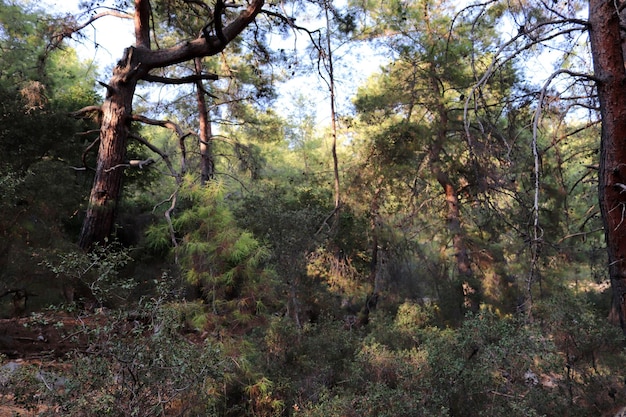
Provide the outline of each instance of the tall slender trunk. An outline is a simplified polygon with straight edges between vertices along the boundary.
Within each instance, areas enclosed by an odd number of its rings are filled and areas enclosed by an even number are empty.
[[[376,182],[376,186],[370,206],[370,232],[372,237],[370,269],[369,281],[371,282],[373,290],[372,289],[373,294],[378,294],[380,287],[379,277],[380,273],[379,268],[379,239],[381,222],[380,213],[380,200],[382,195],[383,189],[384,176],[380,174]]]
[[[212,131],[211,122],[209,118],[205,92],[202,81],[198,80],[196,83],[196,95],[199,120],[199,144],[201,160],[200,159],[201,183],[203,185],[212,180],[215,174],[214,161],[212,149]],[[202,61],[199,57],[194,60],[196,75],[202,74]]]
[[[626,70],[624,65],[623,40],[620,35],[620,21],[615,3],[604,0],[589,0],[590,39],[602,122],[599,169],[599,200],[608,254],[609,272],[613,295],[612,300],[611,320],[620,325],[626,333],[626,147]]]
[[[336,101],[335,92],[335,85],[331,36],[329,12],[330,4],[325,0],[324,7],[326,22],[326,48],[327,68],[329,79],[328,83],[330,96],[331,124],[332,144],[333,173],[334,177],[334,199],[335,223],[337,228],[339,223],[338,219],[341,201],[340,190],[340,180],[338,167],[337,144],[337,126],[336,121],[337,119],[335,101]]]

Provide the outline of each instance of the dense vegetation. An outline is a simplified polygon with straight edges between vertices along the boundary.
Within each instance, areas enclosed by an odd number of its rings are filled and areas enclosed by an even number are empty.
[[[626,404],[624,335],[614,311],[602,215],[598,206],[601,115],[592,74],[581,2],[486,2],[461,8],[452,1],[349,2],[341,7],[322,1],[266,4],[254,24],[228,43],[223,53],[209,54],[144,75],[129,124],[123,161],[101,170],[102,119],[113,89],[66,42],[82,19],[103,11],[132,12],[131,2],[84,2],[85,16],[53,16],[29,3],[0,0],[0,309],[4,318],[0,332],[0,412],[10,415],[121,416],[612,416]],[[218,10],[224,2],[152,1],[150,36],[164,51],[207,31],[206,10]],[[94,179],[114,169],[124,174],[113,230],[103,239],[87,236],[84,213],[94,208]],[[336,106],[342,65],[353,65],[344,53],[362,43],[386,58],[350,97],[351,107]],[[304,90],[290,99],[278,96],[281,83],[297,75],[320,77],[333,105],[330,124]],[[309,42],[304,50],[290,50],[278,37],[297,36]],[[542,78],[532,71],[538,64],[556,68]],[[151,94],[149,81],[160,81],[159,94]],[[221,17],[212,29],[221,42]],[[34,338],[19,336],[24,329],[36,332]],[[237,16],[226,7],[224,22]]]

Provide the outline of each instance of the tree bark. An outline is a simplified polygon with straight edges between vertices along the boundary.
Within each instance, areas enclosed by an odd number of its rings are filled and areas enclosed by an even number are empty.
[[[612,302],[611,319],[626,332],[626,100],[626,73],[620,33],[620,19],[614,2],[605,0],[589,0],[589,9],[590,39],[602,124],[599,169],[599,200],[608,254],[609,272],[612,289]]]
[[[125,160],[126,154],[126,143],[130,128],[130,119],[132,111],[132,101],[137,81],[137,77],[128,77],[129,69],[133,66],[131,48],[126,50],[125,57],[120,60],[114,70],[113,76],[107,87],[107,93],[105,101],[102,106],[99,149],[95,176],[90,195],[88,207],[79,238],[79,246],[86,251],[90,249],[95,242],[104,242],[113,230],[117,203],[120,195],[124,170],[121,166]]]
[[[126,49],[123,57],[114,68],[112,77],[108,84],[103,84],[108,91],[102,108],[102,118],[100,130],[100,144],[95,177],[90,196],[86,214],[79,238],[79,246],[87,251],[97,242],[103,242],[112,234],[116,211],[122,188],[123,168],[120,167],[125,158],[127,141],[130,130],[132,110],[132,102],[138,80],[150,77],[149,71],[156,68],[162,68],[200,57],[214,55],[220,52],[254,20],[264,4],[264,0],[253,0],[234,20],[224,27],[220,26],[219,36],[205,36],[181,43],[171,48],[152,50],[150,44],[150,15],[151,9],[149,0],[135,0],[135,27],[136,45]]]
[[[196,92],[199,121],[199,145],[201,160],[200,159],[201,183],[203,185],[212,180],[215,174],[214,161],[212,147],[212,133],[211,122],[209,118],[204,89],[202,81],[198,80],[196,83]],[[202,74],[202,62],[200,58],[196,58],[194,63],[196,74]]]

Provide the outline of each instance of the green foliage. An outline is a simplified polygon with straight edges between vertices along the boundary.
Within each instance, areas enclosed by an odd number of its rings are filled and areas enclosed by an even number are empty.
[[[0,147],[5,163],[9,163],[16,169],[25,170],[34,163],[46,158],[55,158],[78,166],[84,143],[74,134],[81,129],[87,130],[88,123],[74,120],[67,115],[71,112],[99,101],[93,90],[95,74],[86,64],[79,61],[74,50],[48,49],[48,42],[55,24],[43,11],[30,11],[2,2],[0,6],[0,27],[3,34],[0,38],[0,46],[4,52],[0,58],[0,98],[3,126],[0,132]]]
[[[0,57],[0,117],[2,124],[0,131],[0,163],[2,174],[3,201],[0,205],[0,241],[0,277],[2,288],[19,288],[40,295],[32,300],[31,307],[58,301],[54,291],[50,291],[50,273],[40,266],[41,259],[51,246],[62,251],[71,246],[70,242],[80,220],[80,208],[89,185],[92,174],[71,169],[81,165],[81,157],[85,144],[85,137],[76,133],[95,127],[91,122],[73,120],[68,113],[90,104],[96,104],[99,100],[93,89],[95,75],[92,68],[80,61],[72,49],[54,49],[49,43],[53,30],[64,22],[52,18],[45,12],[31,4],[1,1],[0,6],[0,48],[3,52]]]
[[[86,408],[91,414],[106,415],[141,415],[148,416],[162,413],[171,408],[180,408],[183,415],[194,415],[198,413],[211,413],[217,399],[210,394],[218,390],[222,372],[218,348],[209,345],[198,347],[190,344],[177,334],[178,324],[156,310],[153,321],[146,325],[136,326],[125,335],[97,331],[95,345],[100,351],[99,356],[81,356],[76,363],[75,378],[67,396],[69,415],[80,415]]]
[[[299,328],[293,320],[287,317],[275,317],[270,322],[260,348],[263,353],[259,358],[259,363],[264,364],[262,370],[274,380],[281,396],[287,405],[294,405],[295,410],[309,403],[318,401],[329,388],[342,385],[351,378],[350,370],[358,340],[357,334],[345,330],[342,323],[324,315],[317,323],[308,323]]]
[[[373,341],[363,344],[354,362],[350,380],[327,391],[317,403],[310,402],[306,408],[301,408],[301,415],[411,416],[416,415],[451,416],[455,415],[476,416],[529,415],[561,415],[564,409],[558,409],[559,392],[528,379],[530,375],[541,375],[552,371],[556,352],[550,342],[534,330],[508,319],[503,320],[486,313],[469,319],[457,330],[417,326],[413,332],[415,342],[412,347],[397,348]],[[397,329],[406,333],[406,311],[398,313]]]
[[[623,333],[617,328],[606,321],[606,312],[601,310],[587,299],[587,294],[581,292],[577,293],[568,288],[562,288],[558,293],[540,302],[536,310],[536,320],[541,320],[544,330],[550,334],[558,348],[563,366],[560,372],[560,377],[566,391],[566,399],[571,403],[578,401],[585,404],[606,403],[625,400],[621,392],[619,398],[609,399],[616,387],[621,385],[623,377],[621,371],[617,372],[612,368],[623,361]],[[593,410],[580,410],[580,416],[594,415]]]
[[[133,279],[119,279],[119,273],[132,259],[129,254],[130,250],[121,246],[118,242],[112,242],[105,245],[95,245],[92,251],[87,253],[80,251],[75,251],[59,254],[56,259],[43,261],[44,265],[52,272],[61,283],[66,297],[66,301],[71,303],[83,297],[83,302],[91,302],[96,301],[98,305],[117,305],[125,301],[136,284]],[[81,288],[86,288],[89,292],[81,294]]]
[[[174,249],[188,283],[199,289],[203,299],[212,312],[227,316],[232,325],[242,324],[246,326],[253,317],[264,310],[266,301],[274,302],[272,295],[274,290],[274,274],[267,264],[270,254],[269,250],[255,238],[251,233],[239,228],[223,196],[223,186],[216,182],[204,187],[187,182],[180,192],[181,205],[185,207],[172,221],[172,226],[179,241]],[[170,234],[169,226],[158,225],[150,228],[147,237],[147,245],[155,249],[163,249]]]

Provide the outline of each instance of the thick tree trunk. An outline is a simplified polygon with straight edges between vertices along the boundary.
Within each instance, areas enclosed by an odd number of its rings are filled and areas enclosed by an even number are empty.
[[[589,7],[590,39],[602,121],[599,170],[599,197],[608,253],[609,271],[613,295],[611,319],[626,331],[626,99],[626,73],[620,33],[620,20],[614,2],[605,0],[590,0]]]
[[[150,49],[150,18],[151,8],[149,0],[135,0],[135,14],[134,18],[136,46],[127,48],[123,57],[117,64],[107,88],[107,93],[105,101],[101,108],[100,144],[96,172],[85,217],[79,239],[79,247],[88,251],[97,242],[103,242],[112,234],[117,206],[121,194],[124,164],[132,112],[132,102],[137,82],[144,78],[149,80],[149,71],[155,68],[162,68],[200,57],[214,55],[220,52],[254,20],[264,4],[264,0],[254,0],[235,18],[227,26],[223,26],[221,12],[214,16],[215,36],[208,34],[193,40],[180,43],[170,48],[154,50]]]
[[[123,166],[126,154],[126,145],[130,127],[130,119],[132,112],[132,102],[138,77],[132,77],[130,73],[133,67],[132,56],[133,49],[128,48],[124,57],[115,67],[113,77],[107,87],[107,96],[102,108],[102,118],[100,130],[100,140],[96,172],[90,195],[89,202],[79,239],[79,246],[85,250],[89,250],[94,243],[102,242],[110,235],[113,230],[117,204],[121,191],[124,172]]]

